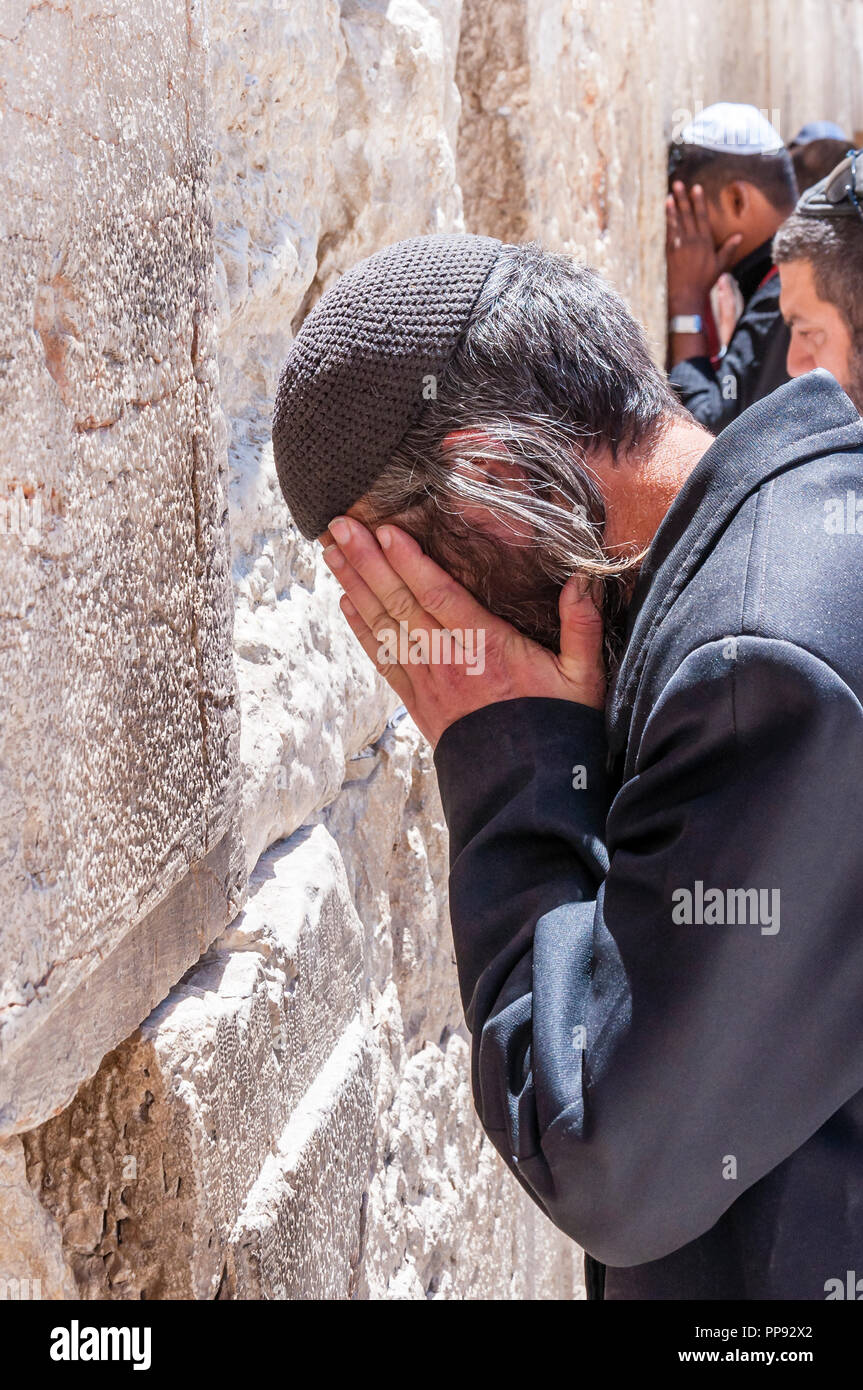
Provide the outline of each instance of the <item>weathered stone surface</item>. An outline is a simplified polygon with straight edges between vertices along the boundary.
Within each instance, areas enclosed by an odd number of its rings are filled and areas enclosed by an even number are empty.
[[[0,498],[24,496],[41,514],[29,529],[0,533],[0,862],[15,911],[3,919],[0,1013],[0,1133],[33,1124],[65,1104],[104,1054],[164,994],[235,911],[242,864],[235,832],[237,714],[222,468],[214,444],[217,378],[212,332],[206,76],[201,11],[178,0],[89,1],[69,7],[12,4],[0,18],[3,93],[0,222],[0,409],[3,437]],[[198,902],[209,914],[183,926],[181,945],[167,953],[156,930],[148,946],[145,923],[170,891],[221,842],[219,886]],[[137,931],[136,970],[124,965],[124,943]],[[121,989],[96,987],[114,961]]]
[[[364,969],[374,1002],[394,984],[399,1005],[402,1039],[409,1051],[439,1040],[462,1023],[447,906],[448,844],[430,748],[408,718],[397,718],[377,743],[356,755],[348,764],[346,779],[340,795],[320,817],[338,844],[345,867],[350,895],[361,921],[366,924]]]
[[[598,4],[596,0],[194,0],[82,0],[64,7],[8,0],[0,19],[4,199],[0,203],[0,402],[4,452],[0,483],[0,856],[14,909],[0,927],[0,1126],[29,1130],[0,1147],[0,1278],[42,1279],[44,1297],[75,1290],[83,1298],[580,1298],[580,1253],[540,1215],[479,1130],[469,1093],[468,1053],[446,916],[446,839],[429,751],[372,671],[338,614],[336,583],[290,523],[276,483],[268,432],[274,387],[292,335],[319,294],[356,259],[401,236],[460,227],[572,249],[609,273],[659,339],[664,318],[663,207],[666,140],[689,112],[722,96],[767,107],[786,134],[818,114],[860,129],[863,15],[854,0],[765,0],[754,21],[749,0]],[[252,878],[247,910],[210,946],[237,908],[242,880],[239,825]],[[230,564],[236,603],[236,677],[230,661]],[[238,788],[237,683],[243,714]]]
[[[59,1000],[49,1014],[49,1026],[38,1034],[36,1043],[10,1054],[2,1077],[7,1099],[0,1109],[5,1122],[19,1130],[31,1127],[35,1120],[58,1109],[57,1097],[80,1077],[90,1075],[119,1035],[126,1035],[136,1027],[140,1010],[157,1005],[167,990],[204,951],[213,933],[223,924],[235,893],[239,870],[236,860],[237,839],[228,833],[203,860],[193,866],[150,914],[132,926],[111,954],[93,968],[75,989]]]
[[[828,114],[851,133],[863,123],[858,74],[863,41],[863,14],[853,0],[766,0],[755,12],[750,0],[728,0],[720,7],[707,0],[650,4],[599,3],[595,0],[464,0],[456,82],[462,95],[463,113],[458,133],[457,166],[468,229],[514,240],[537,238],[550,247],[570,250],[608,274],[650,328],[658,351],[665,320],[664,207],[667,143],[689,114],[717,100],[745,101],[765,109],[788,140],[804,121]]]
[[[64,1113],[26,1137],[31,1178],[62,1227],[71,1265],[84,1297],[213,1298],[226,1280],[233,1287],[234,1228],[251,1193],[267,1182],[284,1133],[296,1134],[307,1096],[320,1089],[338,1091],[340,1053],[346,1032],[362,1044],[361,934],[334,842],[321,827],[265,855],[251,879],[249,907],[132,1037],[112,1055]]]
[[[380,1051],[375,1108],[377,1114],[364,1219],[364,1242],[355,1295],[360,1298],[566,1298],[583,1296],[581,1253],[548,1222],[512,1178],[478,1124],[470,1092],[469,1044],[463,1021],[446,906],[448,844],[430,749],[407,718],[388,729],[378,743],[351,760],[342,793],[321,817],[341,847],[352,899],[365,926],[365,966],[375,1037]]]
[[[0,1300],[43,1299],[53,1300],[77,1297],[77,1289],[63,1252],[60,1229],[40,1203],[26,1176],[25,1155],[21,1139],[14,1136],[0,1142],[0,1296]]]
[[[454,155],[459,99],[453,82],[459,7],[453,0],[444,5],[352,3],[302,3],[283,8],[224,0],[213,5],[211,56],[216,151],[212,183],[221,292],[219,326],[221,387],[229,434],[231,522],[236,603],[235,649],[242,699],[243,823],[250,869],[269,843],[292,832],[337,794],[348,758],[379,735],[395,701],[361,654],[338,611],[336,585],[320,560],[319,547],[303,540],[291,524],[277,484],[269,435],[274,387],[298,321],[334,275],[390,239],[462,225]]]
[[[346,755],[378,733],[386,717],[387,697],[348,639],[338,612],[335,585],[326,578],[318,550],[291,526],[276,478],[269,435],[274,388],[291,340],[293,322],[317,269],[317,249],[322,233],[321,209],[332,174],[330,147],[337,106],[335,88],[345,52],[337,4],[312,1],[281,7],[227,0],[212,5],[210,67],[213,95],[215,150],[212,187],[217,254],[221,395],[229,433],[230,501],[236,605],[235,652],[242,699],[243,820],[249,869],[271,842],[290,833],[338,790]]]
[[[406,720],[368,751],[325,818],[343,832],[363,810],[364,833],[348,837],[355,855],[347,869],[325,825],[303,829],[265,854],[251,877],[247,909],[128,1042],[110,1056],[65,1112],[25,1137],[31,1181],[62,1230],[64,1250],[83,1298],[360,1298],[570,1296],[579,1288],[579,1252],[549,1225],[511,1178],[478,1127],[468,1089],[468,1046],[461,1032],[448,926],[439,891],[445,872],[445,841],[439,819],[425,830],[425,794],[433,792],[430,752]]]
[[[378,1116],[365,1217],[366,1233],[355,1297],[363,1299],[583,1299],[582,1251],[553,1227],[514,1180],[479,1126],[470,1094],[468,1043],[459,1032],[423,1045],[408,1056],[401,1046],[401,1022],[391,988],[378,1007],[379,1037],[382,1052],[377,1099]]]
[[[457,177],[455,154],[461,100],[454,80],[462,0],[405,0],[384,6],[375,0],[343,0],[340,24],[347,54],[338,76],[337,109],[330,150],[332,171],[323,207],[324,235],[319,246],[317,275],[304,309],[344,270],[379,247],[408,236],[463,228],[462,199]]]
[[[342,1299],[354,1296],[365,1242],[365,1205],[368,1165],[374,1129],[373,1074],[376,1059],[360,1020],[347,1030],[279,1138],[275,1153],[267,1159],[237,1221],[228,1276],[220,1293],[220,1297],[263,1299]]]

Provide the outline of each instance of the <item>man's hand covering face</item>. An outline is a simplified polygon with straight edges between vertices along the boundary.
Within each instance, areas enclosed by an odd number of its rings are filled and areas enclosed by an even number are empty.
[[[561,651],[555,656],[482,607],[471,594],[428,557],[407,533],[392,525],[381,526],[374,535],[356,519],[340,517],[331,522],[324,559],[345,591],[340,608],[368,656],[402,701],[420,729],[434,746],[445,729],[462,717],[485,706],[516,698],[539,697],[562,699],[601,709],[605,698],[605,678],[602,658],[603,620],[583,582],[574,577],[563,588],[560,599]]]

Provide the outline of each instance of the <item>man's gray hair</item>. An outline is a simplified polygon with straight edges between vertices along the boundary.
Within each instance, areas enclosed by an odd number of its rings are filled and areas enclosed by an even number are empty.
[[[687,415],[650,356],[644,334],[623,301],[599,275],[565,255],[545,252],[536,245],[505,247],[487,280],[459,345],[419,422],[408,432],[364,500],[374,523],[398,517],[431,556],[463,582],[486,606],[544,644],[557,649],[557,596],[570,575],[579,574],[601,594],[611,657],[629,578],[642,557],[634,553],[610,555],[604,545],[605,506],[590,460],[593,450],[607,450],[616,461],[621,452],[650,446],[669,417]],[[525,486],[517,489],[471,466],[493,456],[523,469]],[[463,512],[487,508],[513,536],[511,547],[479,530]],[[521,567],[523,582],[505,582]]]

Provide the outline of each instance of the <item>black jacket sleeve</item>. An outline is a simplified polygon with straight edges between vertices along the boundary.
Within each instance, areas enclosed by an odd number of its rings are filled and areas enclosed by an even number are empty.
[[[863,923],[852,885],[859,884],[859,828],[863,820],[863,711],[846,684],[819,659],[789,642],[745,637],[701,646],[687,657],[655,703],[641,740],[635,774],[617,791],[605,821],[605,745],[601,715],[582,706],[544,699],[511,701],[478,711],[447,729],[434,754],[451,838],[451,913],[461,989],[472,1039],[473,1090],[481,1122],[503,1158],[555,1223],[606,1264],[625,1266],[660,1258],[708,1230],[739,1194],[787,1157],[863,1086],[863,1056],[857,1043],[863,982]],[[713,904],[698,921],[698,888]]]
[[[740,317],[726,352],[714,369],[710,357],[691,358],[677,364],[669,373],[669,380],[682,402],[699,422],[716,434],[752,404],[788,380],[786,365],[789,336],[779,310],[779,280],[775,277],[755,292]]]

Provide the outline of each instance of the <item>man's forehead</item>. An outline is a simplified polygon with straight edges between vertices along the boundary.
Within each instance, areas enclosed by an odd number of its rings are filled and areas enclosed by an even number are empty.
[[[783,262],[780,266],[780,306],[784,314],[799,309],[805,303],[817,299],[812,263],[806,257]]]

